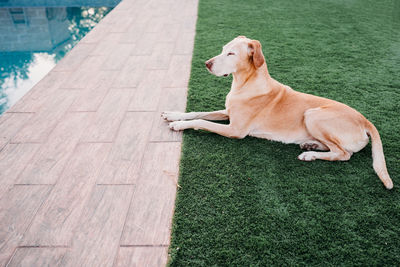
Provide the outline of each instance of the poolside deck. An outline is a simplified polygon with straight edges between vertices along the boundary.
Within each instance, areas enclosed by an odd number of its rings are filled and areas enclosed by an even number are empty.
[[[50,73],[13,107],[0,117],[0,266],[162,266],[166,264],[178,175],[178,168],[182,134],[170,131],[167,124],[161,119],[160,112],[164,110],[184,110],[191,62],[197,14],[197,0],[124,0],[89,33]]]

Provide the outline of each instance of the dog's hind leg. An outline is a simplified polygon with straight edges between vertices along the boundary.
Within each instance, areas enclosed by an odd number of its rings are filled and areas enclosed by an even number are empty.
[[[298,159],[304,161],[312,161],[317,159],[333,161],[345,161],[349,160],[352,154],[352,153],[338,149],[333,150],[332,148],[329,152],[320,152],[312,151],[304,152],[298,156]]]
[[[212,120],[218,121],[221,120],[228,120],[229,118],[228,114],[226,110],[218,110],[220,111],[206,112],[190,112],[188,113],[168,111],[162,113],[161,115],[165,120],[170,121],[191,120],[197,119]]]
[[[307,110],[304,115],[304,122],[308,132],[314,139],[319,141],[325,148],[328,148],[329,152],[317,152],[315,151],[305,152],[299,155],[299,160],[309,161],[317,159],[333,161],[339,160],[344,161],[349,160],[353,153],[358,151],[367,144],[368,140],[365,131],[362,131],[359,124],[359,119],[357,114],[350,113],[334,107],[321,107]]]
[[[318,159],[332,161],[346,161],[350,159],[352,153],[344,149],[341,145],[339,140],[333,136],[326,132],[325,133],[322,128],[321,134],[314,132],[310,132],[313,134],[318,136],[322,143],[320,143],[322,148],[325,150],[329,150],[329,152],[322,152],[312,151],[304,152],[298,156],[298,159],[305,161],[312,161]],[[315,143],[312,145],[316,145]]]
[[[314,150],[325,151],[329,150],[329,148],[320,142],[315,140],[310,140],[300,144],[300,148],[304,150],[309,150],[307,151]]]

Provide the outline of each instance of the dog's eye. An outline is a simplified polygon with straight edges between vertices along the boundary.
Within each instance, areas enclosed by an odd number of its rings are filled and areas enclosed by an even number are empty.
[[[228,56],[235,55],[235,53],[231,52],[230,52],[226,55]]]

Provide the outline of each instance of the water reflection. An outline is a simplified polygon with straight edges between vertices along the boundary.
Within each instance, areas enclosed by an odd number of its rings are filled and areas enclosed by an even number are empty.
[[[96,8],[84,7],[57,7],[53,8],[45,7],[36,7],[34,8],[0,8],[0,113],[4,112],[46,75],[64,55],[100,21],[113,7],[100,7]]]

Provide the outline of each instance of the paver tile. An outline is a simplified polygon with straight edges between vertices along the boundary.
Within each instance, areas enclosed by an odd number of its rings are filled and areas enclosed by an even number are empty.
[[[34,114],[30,120],[26,124],[14,137],[11,141],[13,143],[24,143],[28,142],[37,143],[42,143],[46,141],[48,136],[55,126],[61,119],[74,100],[76,95],[76,92],[69,90],[59,90],[50,98],[48,98],[46,102],[40,110]]]
[[[161,111],[178,111],[183,112],[185,111],[186,103],[187,91],[185,87],[182,88],[163,88],[163,96],[160,101],[158,108],[158,112],[155,113],[154,118],[153,124],[149,140],[153,142],[155,141],[159,142],[164,141],[182,141],[182,132],[171,131],[168,124],[161,116]]]
[[[148,59],[148,56],[130,56],[125,64],[123,68],[118,74],[114,81],[113,80],[112,86],[118,88],[133,88],[137,87],[140,81],[142,80],[144,71],[144,67]]]
[[[196,25],[196,20],[193,20],[193,18],[189,16],[190,17],[184,17],[184,20],[182,24],[183,25],[182,30],[182,32],[187,33],[193,33],[195,31]]]
[[[191,21],[195,23],[196,23],[197,20],[192,18],[197,18],[198,0],[186,0],[185,3],[184,7],[185,7],[183,14],[184,14],[184,17],[191,18],[190,22]],[[191,31],[195,31],[195,28],[192,28]]]
[[[170,42],[174,43],[177,38],[179,34],[182,23],[167,23],[163,25],[163,29],[159,32],[159,42]]]
[[[48,74],[41,80],[26,94],[13,106],[6,112],[36,112],[40,110],[45,104],[51,102],[47,99],[54,97],[52,96],[58,92],[56,91],[64,81],[69,75],[69,72],[60,72],[52,71]]]
[[[0,153],[0,184],[14,184],[19,174],[20,174],[39,148],[41,144],[7,144],[4,148]]]
[[[153,69],[157,70],[168,69],[170,63],[170,59],[174,48],[174,43],[170,42],[160,42],[155,44],[153,51],[151,55],[148,59],[145,65],[146,69]]]
[[[121,247],[118,256],[117,261],[115,265],[116,267],[137,266],[156,267],[165,266],[167,262],[167,256],[168,256],[167,252],[168,248],[166,247]]]
[[[144,75],[143,79],[137,88],[131,100],[130,104],[128,108],[129,111],[153,111],[157,110],[157,108],[160,97],[163,97],[162,89],[162,85],[165,76],[167,72],[166,70],[147,70]]]
[[[94,50],[93,49],[90,53],[91,56],[95,55],[106,56],[108,55],[115,50],[115,46],[119,43],[121,42],[121,38],[122,38],[127,34],[121,33],[109,33],[102,41],[98,43]]]
[[[25,169],[17,179],[17,183],[22,184],[55,184],[62,172],[69,157],[75,148],[78,141],[93,115],[89,113],[67,113],[63,119],[55,128],[50,135],[46,143],[43,144],[38,151],[27,164]]]
[[[128,106],[130,99],[132,95],[132,91],[128,90],[120,89],[110,90],[94,116],[94,119],[90,122],[81,139],[82,142],[111,142],[113,141],[118,130],[120,124],[124,116]]]
[[[131,52],[134,48],[134,44],[116,44],[114,47],[113,51],[110,51],[110,52],[107,56],[106,60],[102,63],[101,69],[104,70],[120,70],[123,66],[126,61],[127,61],[128,57],[131,53]]]
[[[184,33],[180,33],[175,43],[174,54],[181,54],[190,55],[190,59],[193,52],[194,38],[193,33],[191,32],[182,32]]]
[[[43,266],[60,266],[62,258],[68,249],[66,248],[48,248],[26,247],[17,248],[16,252],[7,266],[10,267],[22,267]]]
[[[59,62],[57,64],[53,70],[53,71],[57,72],[58,71],[73,71],[77,69],[87,57],[92,50],[94,49],[95,45],[93,44],[85,44],[83,43],[77,46],[76,46]]]
[[[157,42],[158,38],[158,33],[145,33],[142,35],[136,35],[134,36],[138,36],[136,41],[135,39],[136,44],[134,48],[131,52],[131,55],[151,55],[152,52]]]
[[[134,195],[125,224],[124,230],[121,239],[121,245],[168,245],[170,238],[170,231],[176,191],[178,174],[178,167],[180,154],[181,144],[176,142],[170,143],[151,143],[149,144],[143,159],[142,167],[137,185],[135,188]]]
[[[81,39],[80,44],[91,45],[95,46],[97,44],[106,37],[113,26],[112,24],[108,24],[101,21],[100,21],[97,26],[93,29],[86,35]]]
[[[153,113],[147,112],[128,112],[121,124],[120,129],[116,138],[109,156],[108,157],[101,170],[97,183],[100,184],[132,184],[136,182],[138,174],[141,164],[151,126],[151,122],[153,118]]]
[[[110,18],[111,18],[115,20],[111,22],[113,27],[110,28],[109,32],[112,33],[123,33],[127,32],[135,20],[135,18],[130,11],[118,11],[118,10],[110,14]],[[106,22],[109,23],[109,21]]]
[[[164,25],[169,22],[167,17],[165,16],[161,16],[157,17],[154,17],[151,21],[151,23],[146,24],[145,27],[144,32],[149,33],[159,33],[164,29]]]
[[[97,81],[98,79],[100,68],[103,63],[106,59],[106,56],[102,56],[96,55],[98,56],[89,56],[83,61],[81,65],[68,75],[68,77],[60,86],[60,88],[69,89],[83,89],[88,87],[92,83]]]
[[[11,188],[14,186],[11,184],[0,184],[0,199],[6,194],[7,194],[8,191],[12,189]]]
[[[60,179],[37,214],[30,227],[25,235],[22,245],[27,246],[70,246],[73,232],[78,223],[83,210],[89,199],[95,184],[100,169],[111,148],[111,144],[91,143],[80,143],[69,159],[69,161]]]
[[[167,74],[165,78],[165,80],[163,84],[164,87],[187,87],[189,79],[191,66],[191,55],[173,55],[171,59]]]
[[[132,193],[132,186],[123,185],[96,186],[89,201],[84,210],[78,226],[75,231],[72,247],[66,254],[63,259],[61,265],[72,266],[112,266],[118,251],[119,241],[129,205],[129,201]]]
[[[0,116],[0,150],[4,148],[5,146],[10,140],[31,118],[33,114],[27,113],[6,113]]]
[[[14,186],[11,190],[6,193],[0,201],[0,265],[4,267],[9,260],[15,248],[19,243],[25,231],[38,209],[49,193],[50,186]]]
[[[115,78],[118,73],[117,71],[99,71],[97,74],[97,78],[92,82],[84,89],[77,93],[78,94],[75,100],[72,104],[69,110],[72,111],[97,111],[99,107],[104,100],[105,97],[109,91],[113,82]]]

